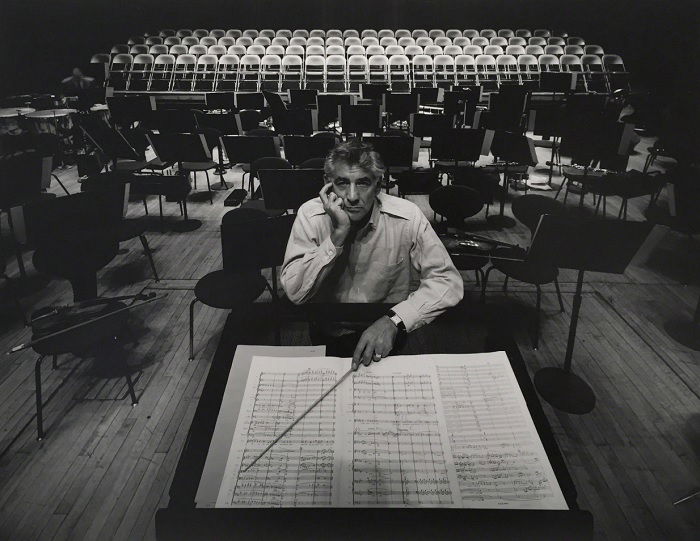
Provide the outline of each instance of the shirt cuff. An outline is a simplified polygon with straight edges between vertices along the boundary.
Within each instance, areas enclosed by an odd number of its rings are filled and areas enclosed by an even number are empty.
[[[421,319],[419,314],[410,301],[411,300],[405,300],[391,308],[401,319],[404,323],[407,332],[410,332],[420,326]]]
[[[320,244],[319,249],[320,253],[325,264],[327,264],[331,262],[342,253],[343,247],[338,247],[334,245],[330,237],[328,237]]]

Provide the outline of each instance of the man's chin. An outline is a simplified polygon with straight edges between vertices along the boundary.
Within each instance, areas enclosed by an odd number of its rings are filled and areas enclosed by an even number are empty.
[[[364,219],[367,214],[367,213],[364,208],[356,211],[348,210],[346,208],[346,213],[351,221],[354,222],[358,222]]]

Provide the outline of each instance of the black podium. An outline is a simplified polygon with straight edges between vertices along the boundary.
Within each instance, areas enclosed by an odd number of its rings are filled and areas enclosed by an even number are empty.
[[[559,268],[576,269],[578,273],[564,364],[564,368],[553,367],[543,368],[535,374],[534,383],[539,394],[554,407],[567,413],[584,414],[593,410],[595,403],[595,394],[588,384],[571,371],[572,357],[581,302],[584,271],[622,274],[650,232],[652,225],[644,222],[631,222],[549,215],[544,215],[540,220],[528,256],[552,263]]]

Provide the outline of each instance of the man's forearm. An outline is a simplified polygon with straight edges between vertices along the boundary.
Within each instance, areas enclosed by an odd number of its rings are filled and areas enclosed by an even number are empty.
[[[289,250],[280,277],[282,285],[288,298],[293,302],[297,304],[306,302],[312,298],[333,266],[335,261],[342,251],[342,246],[336,246],[331,235],[318,246],[305,250]]]

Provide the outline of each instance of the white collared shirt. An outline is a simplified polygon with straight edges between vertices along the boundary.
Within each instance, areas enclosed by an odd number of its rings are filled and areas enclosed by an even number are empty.
[[[289,299],[296,304],[307,302],[372,303],[398,303],[392,308],[402,320],[408,332],[431,321],[446,309],[457,304],[463,298],[463,282],[444,246],[421,210],[412,202],[379,192],[369,221],[357,234],[355,241],[338,249],[331,241],[332,221],[324,210],[320,197],[308,201],[299,208],[287,246],[281,277],[281,282]]]

